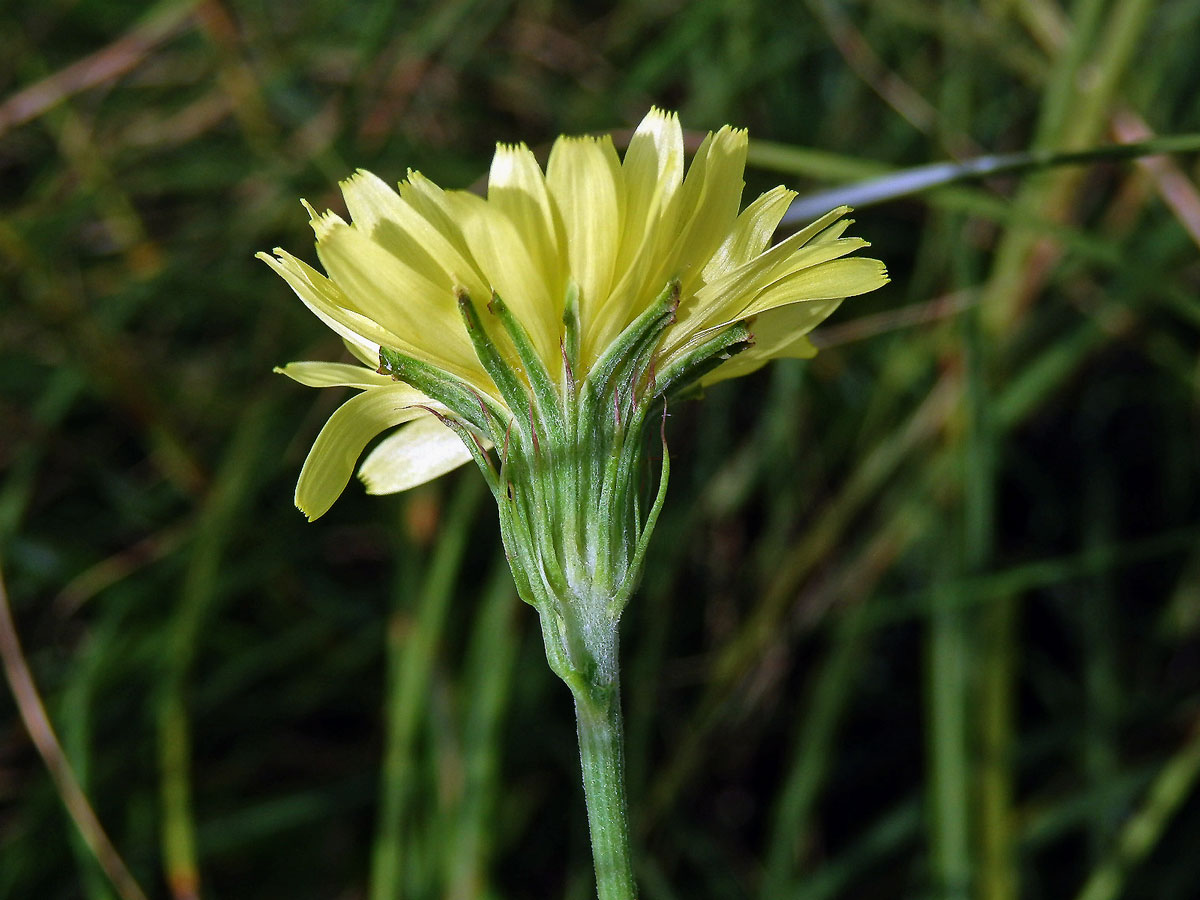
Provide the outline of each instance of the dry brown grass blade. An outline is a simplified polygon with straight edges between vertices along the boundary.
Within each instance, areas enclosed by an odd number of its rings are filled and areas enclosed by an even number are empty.
[[[84,841],[122,900],[147,900],[146,896],[123,861],[98,819],[68,761],[39,694],[24,656],[11,612],[2,572],[0,569],[0,652],[6,676],[25,727],[44,762],[69,815],[76,825]]]
[[[1200,247],[1200,193],[1190,179],[1168,155],[1140,158],[1136,164],[1149,175],[1161,197],[1196,244]],[[1124,143],[1132,143],[1152,139],[1155,135],[1143,118],[1131,109],[1125,108],[1116,110],[1111,121],[1111,126],[1116,139]]]
[[[824,349],[870,338],[893,331],[938,321],[957,315],[978,302],[978,293],[973,290],[964,290],[943,295],[921,303],[913,304],[874,314],[857,317],[846,322],[822,328],[811,336],[812,343],[820,349]]]
[[[156,46],[177,32],[192,13],[194,1],[184,0],[179,3],[168,5],[113,42],[10,96],[0,106],[0,134],[40,116],[71,96],[106,83],[127,73],[143,61]]]
[[[54,611],[65,618],[75,615],[83,605],[107,587],[129,577],[144,567],[161,560],[181,547],[192,532],[195,523],[188,518],[146,536],[86,568],[64,585],[55,598],[53,604]]]
[[[925,134],[931,134],[938,125],[939,112],[915,89],[884,63],[864,36],[853,24],[850,19],[829,3],[816,0],[809,5],[848,67],[872,90],[915,129]]]

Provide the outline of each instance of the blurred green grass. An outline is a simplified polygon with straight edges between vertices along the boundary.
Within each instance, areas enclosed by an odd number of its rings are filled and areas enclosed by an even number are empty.
[[[25,651],[66,751],[110,835],[151,897],[233,897],[586,897],[592,888],[569,700],[545,667],[536,627],[507,585],[490,507],[470,471],[402,497],[369,500],[354,486],[319,524],[307,525],[289,502],[303,454],[338,398],[269,375],[277,362],[337,356],[341,348],[252,253],[309,240],[298,198],[337,208],[336,181],[360,165],[396,181],[410,165],[449,187],[479,183],[496,139],[546,146],[558,132],[629,128],[652,102],[676,108],[696,132],[732,121],[758,137],[748,194],[780,182],[810,192],[890,168],[991,151],[1081,148],[1137,134],[1200,132],[1199,8],[1188,0],[941,3],[624,2],[613,5],[528,2],[79,3],[0,8],[0,556]],[[1193,792],[1200,761],[1200,475],[1197,413],[1200,259],[1186,213],[1196,209],[1196,160],[1183,156],[1172,171],[1125,163],[990,180],[860,211],[858,227],[894,275],[890,289],[846,304],[824,331],[826,350],[809,364],[780,364],[671,411],[672,485],[642,592],[626,614],[624,655],[632,808],[644,897],[1193,898],[1199,878],[1200,804]],[[6,693],[0,700],[0,898],[113,897],[78,838]]]

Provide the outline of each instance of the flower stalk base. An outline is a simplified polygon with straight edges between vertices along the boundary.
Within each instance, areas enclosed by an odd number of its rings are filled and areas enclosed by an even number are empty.
[[[576,695],[576,712],[582,772],[597,885],[598,900],[634,900],[637,895],[633,873],[628,828],[624,773],[623,729],[618,686],[615,682],[584,696]]]

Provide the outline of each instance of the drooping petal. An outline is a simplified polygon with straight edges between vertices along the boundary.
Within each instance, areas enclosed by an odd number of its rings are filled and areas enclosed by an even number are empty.
[[[429,401],[422,393],[404,384],[395,384],[365,391],[353,397],[336,410],[319,433],[302,468],[295,495],[296,506],[312,521],[325,513],[343,491],[365,446],[382,431],[425,414],[418,404],[425,404]]]
[[[282,374],[303,385],[313,387],[345,386],[365,389],[391,385],[394,381],[388,376],[382,375],[372,369],[345,363],[313,361],[299,361],[275,368],[274,372]]]
[[[610,137],[598,138],[586,137],[560,137],[555,143],[548,160],[546,182],[563,221],[570,272],[579,289],[580,317],[584,334],[590,328],[596,312],[606,301],[612,288],[617,254],[621,242],[624,200],[624,192],[619,160]]]
[[[358,476],[363,482],[368,493],[377,495],[401,492],[434,479],[470,461],[473,457],[457,434],[434,416],[428,415],[414,420],[402,426],[371,451],[359,469]]]

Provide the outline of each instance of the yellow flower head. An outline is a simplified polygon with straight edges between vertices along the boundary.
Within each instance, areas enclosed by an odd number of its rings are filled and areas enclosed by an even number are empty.
[[[693,385],[745,374],[774,357],[810,357],[815,351],[805,335],[846,297],[871,291],[888,281],[881,261],[849,256],[868,243],[845,235],[848,208],[839,208],[768,249],[769,241],[795,194],[779,186],[740,211],[747,132],[727,126],[706,137],[685,173],[683,135],[676,115],[653,108],[637,129],[622,160],[609,137],[559,137],[544,172],[527,146],[499,145],[492,162],[486,199],[467,192],[443,190],[412,170],[397,192],[364,170],[341,183],[352,225],[334,213],[309,211],[325,276],[283,250],[259,255],[281,275],[315,314],[340,336],[363,365],[317,362],[292,363],[279,371],[308,386],[346,385],[362,390],[334,413],[312,448],[297,485],[296,504],[312,519],[324,513],[343,490],[364,447],[381,432],[403,425],[373,449],[358,473],[371,493],[391,493],[422,483],[489,451],[503,458],[513,428],[532,423],[533,444],[538,446],[536,414],[521,401],[522,391],[556,393],[565,404],[581,384],[609,374],[611,350],[625,338],[633,347],[635,326],[659,303],[664,313],[637,333],[652,343],[613,395],[617,420],[657,393],[650,388],[663,373],[674,372]],[[473,421],[453,398],[472,397],[483,418]],[[459,391],[452,396],[430,389],[432,372]],[[704,349],[737,324],[742,330],[711,353]],[[392,358],[407,360],[407,369],[388,364]]]

